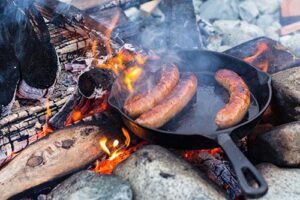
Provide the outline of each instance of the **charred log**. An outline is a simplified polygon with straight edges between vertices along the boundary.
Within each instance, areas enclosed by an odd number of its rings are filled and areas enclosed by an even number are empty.
[[[287,69],[299,66],[300,64],[300,58],[297,57],[291,52],[278,42],[266,37],[260,37],[262,38],[257,38],[239,45],[224,52],[225,53],[241,59],[248,60],[252,61],[250,63],[255,66],[261,69],[266,66],[265,72],[266,71],[271,74]],[[266,48],[258,55],[256,55],[258,50],[263,44]],[[250,57],[254,59],[246,59]]]
[[[94,68],[80,75],[78,82],[78,88],[81,94],[86,97],[89,98],[94,98],[101,97],[104,93],[106,91],[110,91],[112,85],[114,80],[114,76],[112,71],[108,69],[106,69]]]

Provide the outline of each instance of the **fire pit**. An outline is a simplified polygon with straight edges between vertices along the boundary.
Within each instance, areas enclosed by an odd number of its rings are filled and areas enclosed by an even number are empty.
[[[36,0],[30,9],[27,4],[13,1],[18,9],[23,9],[32,24],[26,29],[43,28],[40,32],[45,34],[44,46],[49,52],[44,66],[56,66],[52,69],[35,67],[50,73],[41,72],[44,81],[33,80],[39,76],[21,70],[20,83],[13,83],[21,85],[18,96],[24,98],[29,94],[34,100],[22,100],[10,98],[11,114],[0,117],[0,185],[1,199],[187,199],[243,199],[247,193],[240,181],[240,176],[235,174],[235,161],[226,148],[222,149],[213,145],[206,145],[205,149],[173,148],[158,142],[153,134],[149,139],[136,129],[127,125],[108,103],[109,96],[117,90],[110,90],[116,79],[120,79],[123,87],[128,93],[138,91],[136,87],[138,83],[144,87],[150,79],[157,81],[157,77],[151,75],[143,76],[143,70],[156,70],[148,62],[160,62],[165,52],[196,52],[206,46],[209,23],[202,19],[197,22],[192,1],[156,0],[151,2],[134,0],[103,2],[95,6],[91,0],[85,5],[73,0],[72,5],[59,1]],[[261,73],[267,72],[274,82],[273,87],[274,96],[261,121],[252,131],[249,127],[242,129],[250,135],[245,137],[238,133],[233,139],[239,148],[252,163],[257,166],[269,185],[269,191],[264,198],[272,198],[282,183],[272,177],[272,173],[296,179],[300,174],[299,169],[284,169],[274,167],[300,167],[299,151],[299,108],[300,99],[298,94],[299,68],[300,59],[275,40],[265,37],[258,37],[226,50],[223,53],[240,59],[254,66]],[[144,17],[139,20],[130,20],[134,7],[140,5]],[[27,53],[20,64],[26,66],[33,66],[28,58],[31,51],[45,55],[42,48],[40,52],[36,50],[22,50]],[[291,198],[298,199],[299,188],[290,187],[282,190],[291,194]],[[243,171],[248,182],[252,179],[254,187],[258,188],[263,184],[256,178]],[[263,78],[257,78],[255,86],[258,90],[263,82]],[[236,65],[232,70],[239,71],[243,66]],[[56,55],[52,55],[54,47],[59,58],[59,64]],[[176,144],[185,142],[177,137]],[[166,142],[170,144],[175,143],[174,138]],[[48,90],[54,90],[51,95],[47,96]],[[266,192],[251,196],[258,197]],[[20,60],[18,55],[12,60]],[[274,164],[260,164],[266,162]],[[37,17],[38,23],[34,24]],[[155,33],[155,37],[149,36]]]

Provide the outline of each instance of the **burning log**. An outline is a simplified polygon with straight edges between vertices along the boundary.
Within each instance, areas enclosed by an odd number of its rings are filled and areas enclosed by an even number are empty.
[[[263,70],[271,74],[287,69],[298,66],[300,65],[300,58],[297,57],[278,42],[266,37],[260,37],[237,46],[224,52],[225,53],[236,57],[242,59]]]
[[[53,129],[63,128],[66,121],[69,116],[72,112],[75,106],[79,104],[80,100],[82,99],[82,95],[80,94],[78,90],[76,90],[71,97],[70,96],[66,103],[57,114],[52,117],[51,118],[48,123]]]
[[[80,75],[78,82],[78,88],[81,94],[86,97],[89,98],[95,98],[103,96],[104,92],[106,91],[110,91],[112,85],[114,81],[114,77],[113,72],[109,69],[94,68]]]
[[[97,125],[79,125],[61,130],[54,133],[33,144],[24,150],[14,159],[3,168],[0,170],[0,186],[1,198],[6,199],[32,188],[57,179],[77,171],[86,167],[92,163],[98,158],[106,155],[100,148],[98,143],[101,137],[105,137],[109,139],[119,139],[119,142],[123,140],[119,133],[121,129],[120,124],[120,119],[116,120],[113,116],[107,113],[103,113],[98,120]]]
[[[45,114],[47,108],[44,106],[35,106],[37,107],[32,107],[27,110],[23,110],[21,111],[0,119],[0,125],[1,131],[6,126],[10,126],[8,125],[13,124],[19,121],[24,121],[22,120],[29,121]],[[50,101],[48,106],[50,110],[56,110],[63,106],[68,98],[68,96],[64,98],[52,101]]]
[[[107,44],[107,41],[109,41],[112,50],[118,51],[120,47],[123,43],[121,39],[117,37],[112,39],[107,38],[107,33],[110,32],[110,29],[89,16],[85,14],[80,10],[70,5],[60,2],[56,0],[39,0],[35,2],[37,7],[45,17],[53,23],[63,27],[72,32],[77,33],[83,36],[87,36],[93,40],[99,41],[99,44]],[[106,50],[104,47],[104,53]]]
[[[224,188],[231,199],[235,199],[241,196],[241,190],[237,181],[236,178],[235,174],[233,174],[233,171],[229,165],[228,161],[227,161],[219,154],[221,150],[219,149],[213,149],[211,150],[203,150],[189,151],[183,152],[183,154],[185,159],[206,172],[211,180],[218,185]]]

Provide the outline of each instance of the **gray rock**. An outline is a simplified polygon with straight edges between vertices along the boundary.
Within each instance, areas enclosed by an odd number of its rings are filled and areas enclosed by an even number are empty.
[[[266,163],[262,163],[257,166],[259,170],[262,174],[266,180],[269,186],[269,189],[267,194],[263,197],[258,200],[293,200],[300,199],[300,188],[298,182],[299,184],[300,176],[300,169],[285,169],[279,168],[271,164]]]
[[[232,19],[230,20],[238,19],[238,10],[237,1],[235,0],[208,0],[202,4],[199,10],[200,16],[207,20],[226,19]]]
[[[274,22],[269,26],[266,27],[264,31],[266,36],[276,41],[279,41],[280,37],[279,38],[279,34],[278,32],[281,27],[280,23],[276,21]]]
[[[55,188],[47,195],[47,199],[56,200],[116,200],[132,200],[132,192],[129,183],[113,175],[100,175],[97,173],[90,171],[82,171],[72,176],[60,184]]]
[[[271,14],[279,10],[281,0],[254,0],[255,4],[256,2],[257,7],[261,13],[266,14]]]
[[[280,110],[283,115],[282,119],[288,122],[298,120],[300,120],[300,67],[297,67],[289,69],[277,73],[272,75],[272,82],[274,93],[274,95],[276,98],[279,110]]]
[[[223,40],[222,45],[231,46],[231,47],[255,38],[265,35],[263,31],[257,26],[252,24],[250,24],[244,21],[236,20],[218,20],[214,22],[214,24],[215,28],[223,34]]]
[[[296,33],[295,35],[287,35],[280,38],[280,42],[286,47],[291,50],[298,56],[300,56],[300,33]]]
[[[259,18],[258,18],[256,23],[260,28],[265,29],[267,27],[273,26],[272,25],[275,20],[273,15],[271,14],[263,14],[265,15],[260,15]]]
[[[240,18],[248,22],[253,22],[259,14],[259,11],[255,3],[251,0],[247,0],[242,2],[241,2],[238,7],[239,11]]]
[[[256,161],[261,162],[269,162],[275,164],[279,166],[288,167],[300,167],[300,121],[280,126],[266,133],[260,134],[257,136],[255,140],[250,143],[249,147],[249,151],[251,155]]]
[[[207,177],[196,170],[187,162],[165,149],[155,145],[150,145],[143,147],[130,156],[127,160],[122,163],[114,170],[114,174],[122,177],[131,183],[135,199],[140,200],[174,200],[213,200],[226,199],[222,191],[218,191],[207,181]]]

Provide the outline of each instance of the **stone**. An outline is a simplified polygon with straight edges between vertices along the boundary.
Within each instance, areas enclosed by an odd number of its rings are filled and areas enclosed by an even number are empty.
[[[287,35],[280,38],[280,42],[286,47],[292,51],[298,56],[300,56],[300,33],[296,33],[293,35]]]
[[[267,163],[262,163],[257,166],[258,169],[262,174],[268,183],[269,189],[267,194],[258,200],[291,200],[300,199],[300,188],[298,183],[300,179],[300,169],[285,169],[279,168],[271,164]]]
[[[281,0],[254,0],[255,4],[256,2],[257,7],[261,13],[266,14],[271,14],[279,10],[280,6],[280,4]]]
[[[278,109],[282,115],[283,120],[286,122],[294,121],[296,120],[300,120],[300,67],[297,67],[289,69],[273,74],[272,77],[272,82],[274,93],[275,98],[278,105]]]
[[[222,45],[224,45],[232,47],[252,39],[265,35],[263,31],[257,26],[244,21],[236,20],[218,20],[213,23],[213,24],[216,29],[223,35],[223,40]]]
[[[199,11],[200,16],[205,19],[209,20],[224,19],[228,19],[233,20],[238,19],[238,11],[237,0],[209,0],[201,4]]]
[[[256,23],[260,28],[265,29],[267,27],[273,26],[272,25],[275,20],[273,15],[269,14],[263,14],[265,15],[260,15],[257,20]]]
[[[289,167],[300,167],[300,121],[296,121],[298,122],[294,122],[279,126],[270,131],[265,133],[259,134],[257,136],[254,140],[250,142],[249,147],[249,151],[252,158],[257,162],[269,162],[274,164],[278,166]]]
[[[264,31],[266,36],[276,41],[279,41],[280,37],[279,38],[279,34],[278,32],[281,27],[280,23],[277,21],[273,22],[270,26],[266,26],[265,30]]]
[[[241,2],[238,7],[239,11],[240,18],[248,22],[253,22],[259,14],[259,11],[255,3],[251,0],[247,0],[242,2]]]
[[[134,199],[141,200],[154,200],[152,199],[161,200],[167,199],[170,200],[190,200],[194,199],[201,200],[213,200],[226,199],[223,191],[219,191],[210,183],[205,175],[191,166],[191,164],[170,152],[164,148],[154,145],[149,145],[141,148],[130,156],[127,160],[117,166],[113,173],[129,181],[132,187],[134,195]]]
[[[92,171],[85,170],[75,174],[69,178],[64,181],[56,187],[47,195],[47,199],[56,200],[83,200],[81,199],[88,200],[132,200],[132,191],[130,187],[129,183],[114,175],[100,175]]]

